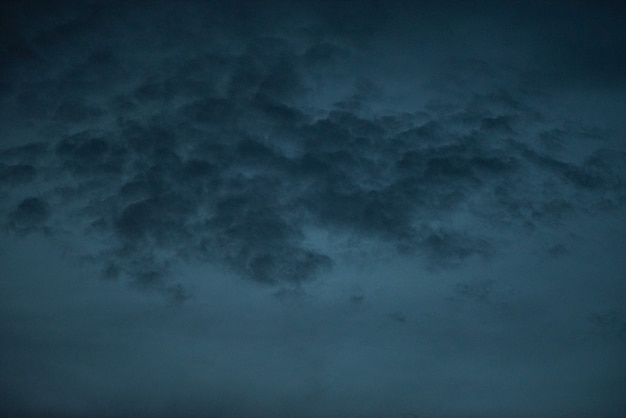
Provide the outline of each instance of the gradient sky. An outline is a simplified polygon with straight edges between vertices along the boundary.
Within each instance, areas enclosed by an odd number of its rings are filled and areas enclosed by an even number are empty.
[[[540,1],[4,1],[0,10],[0,415],[10,417],[455,417],[626,417],[626,19],[626,9],[620,2]]]

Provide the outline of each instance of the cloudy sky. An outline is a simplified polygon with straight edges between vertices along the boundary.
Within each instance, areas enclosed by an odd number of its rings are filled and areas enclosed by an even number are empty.
[[[84,1],[2,1],[0,34],[0,415],[20,417],[552,417],[623,417],[626,413],[626,140],[626,9],[617,2],[449,1]]]

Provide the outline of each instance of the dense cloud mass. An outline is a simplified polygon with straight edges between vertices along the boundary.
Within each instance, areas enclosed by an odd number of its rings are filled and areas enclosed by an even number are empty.
[[[392,339],[401,360],[416,343],[423,354],[437,345],[455,353],[455,339],[448,336],[476,333],[492,338],[487,329],[504,327],[508,320],[518,330],[493,341],[503,362],[516,355],[514,334],[527,343],[533,340],[532,327],[565,315],[581,339],[545,341],[538,358],[572,341],[604,341],[607,359],[615,359],[611,349],[624,348],[626,319],[622,306],[599,296],[572,314],[548,308],[547,320],[532,310],[550,300],[560,304],[556,285],[524,279],[548,276],[577,258],[580,272],[565,273],[557,282],[569,288],[566,299],[579,300],[588,286],[566,275],[602,275],[596,295],[623,296],[624,208],[626,207],[626,31],[623,28],[624,9],[614,3],[551,2],[4,2],[0,35],[0,204],[4,246],[43,238],[104,280],[120,280],[182,303],[178,310],[217,303],[244,343],[249,338],[261,345],[259,359],[276,343],[270,336],[257,337],[234,307],[241,302],[274,323],[276,304],[290,311],[289,344],[319,346],[319,359],[327,355],[341,333],[362,343],[353,360],[334,358],[338,369],[356,377],[362,361],[390,352],[368,342],[369,335]],[[336,377],[336,386],[323,386],[305,394],[278,395],[295,377],[276,359],[276,371],[267,370],[279,387],[272,395],[256,386],[248,396],[237,390],[237,381],[252,382],[243,370],[209,384],[220,394],[204,405],[199,390],[170,394],[172,405],[141,406],[161,390],[155,386],[138,393],[136,402],[125,399],[116,411],[85,396],[64,408],[25,389],[30,373],[4,378],[1,388],[10,414],[107,415],[131,413],[151,416],[572,416],[572,411],[620,417],[626,407],[617,394],[626,376],[624,362],[613,361],[618,374],[574,377],[574,383],[594,379],[602,388],[585,405],[560,403],[567,393],[555,393],[553,402],[542,398],[531,408],[512,395],[508,404],[483,393],[484,401],[425,402],[426,392],[400,371],[393,384],[377,391],[356,378]],[[13,303],[2,310],[3,363],[39,330],[17,331],[22,322]],[[424,377],[445,393],[435,398],[456,397],[453,383],[437,386],[448,372],[427,367]],[[593,270],[579,253],[589,254],[612,240],[603,256],[606,267]],[[427,299],[440,298],[445,284],[433,284],[424,277],[451,276],[457,278],[439,306]],[[478,264],[510,276],[500,286],[492,277],[476,279]],[[371,264],[363,278],[345,285],[350,266]],[[412,283],[395,288],[391,277],[419,270]],[[346,308],[334,319],[334,295],[347,293]],[[356,405],[350,395],[376,393],[371,404]],[[537,270],[520,261],[532,246]],[[6,261],[6,280],[18,280],[17,268]],[[269,290],[276,297],[263,302],[249,300]],[[463,308],[478,322],[460,325]],[[413,332],[438,342],[426,349]],[[180,318],[168,321],[189,331],[193,327]],[[480,352],[480,340],[470,338],[470,353]],[[564,362],[552,383],[567,379]],[[233,347],[210,348],[217,359]],[[41,347],[27,351],[45,363]],[[391,337],[396,327],[415,330]],[[68,320],[68,330],[88,326]],[[395,390],[404,377],[409,388]],[[424,400],[423,410],[408,399]],[[154,329],[154,319],[147,319],[146,329]],[[417,291],[415,304],[405,295]],[[547,335],[553,323],[536,334]]]

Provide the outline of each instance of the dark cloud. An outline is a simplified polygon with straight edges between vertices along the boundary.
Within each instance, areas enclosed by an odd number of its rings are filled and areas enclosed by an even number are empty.
[[[441,117],[423,112],[367,116],[346,105],[315,118],[290,98],[305,91],[306,71],[283,63],[265,73],[254,65],[266,66],[274,60],[296,59],[284,42],[263,39],[241,57],[252,61],[236,65],[226,97],[211,91],[207,98],[186,101],[147,120],[129,116],[101,132],[87,130],[60,138],[55,147],[55,161],[46,162],[72,173],[76,181],[96,187],[84,203],[94,218],[85,220],[98,225],[132,253],[150,253],[154,246],[178,253],[224,262],[247,276],[263,282],[307,280],[330,266],[331,256],[303,245],[305,227],[321,228],[385,240],[402,251],[422,253],[435,264],[450,265],[471,256],[491,254],[489,240],[451,227],[432,229],[428,223],[467,204],[475,193],[491,192],[489,213],[498,212],[499,221],[532,224],[553,222],[582,205],[571,196],[574,190],[588,191],[584,201],[593,200],[599,191],[611,193],[618,181],[598,153],[581,164],[566,162],[528,146],[517,125],[523,120],[541,127],[531,106],[503,91],[469,98],[470,113],[445,113]],[[133,95],[140,102],[175,100],[173,94],[188,96],[175,87],[143,84]],[[2,169],[7,182],[32,181],[38,169],[34,165],[11,165]],[[63,101],[55,115],[66,123],[77,123],[96,115]],[[564,186],[549,197],[523,179],[530,171],[550,181],[564,182]],[[34,145],[5,149],[3,156],[20,160],[42,155],[42,145]],[[490,109],[500,99],[508,114],[495,117]],[[366,103],[377,97],[361,93],[348,100]],[[98,185],[90,181],[99,178],[127,178]],[[149,284],[152,267],[138,279]],[[520,192],[520,187],[530,187],[531,196]],[[106,201],[107,210],[98,209]],[[360,91],[372,90],[365,84]]]
[[[478,303],[488,303],[492,292],[493,282],[490,280],[477,280],[472,282],[462,283],[457,284],[456,289],[457,294],[462,297]]]
[[[64,100],[58,107],[55,113],[55,118],[56,118],[64,122],[74,123],[81,122],[90,121],[95,119],[102,114],[102,111],[96,107],[87,105],[76,100]]]
[[[0,168],[0,182],[6,182],[10,186],[14,187],[21,184],[30,182],[35,179],[37,172],[35,168],[31,165],[23,164],[17,164],[15,165],[11,165],[5,166]]]
[[[35,142],[22,145],[20,145],[3,149],[0,154],[3,160],[3,161],[18,162],[32,162],[45,156],[49,148],[49,144],[44,142]]]
[[[126,150],[124,145],[110,141],[97,133],[87,131],[72,135],[58,142],[56,146],[56,154],[65,168],[70,172],[85,180],[90,178],[86,176],[95,176],[100,175],[109,176],[120,175],[125,164]]]
[[[7,248],[25,241],[30,248],[12,251],[52,262],[77,263],[70,270],[85,278],[101,275],[84,294],[75,293],[86,281],[58,284],[56,299],[41,298],[36,285],[10,288],[22,278],[48,274],[20,269],[0,253],[0,261],[13,280],[3,285],[22,302],[0,304],[1,363],[25,378],[0,382],[10,414],[88,416],[100,406],[116,415],[213,415],[324,416],[570,416],[581,411],[605,417],[619,380],[604,362],[589,355],[601,346],[610,360],[623,344],[624,318],[619,308],[618,256],[626,192],[624,134],[624,8],[609,4],[517,2],[245,1],[175,2],[4,2],[0,7],[0,216]],[[139,358],[138,376],[158,366],[173,376],[130,391],[131,382],[111,383],[132,373],[104,369],[131,353]],[[74,386],[85,382],[82,370],[100,371],[101,399]],[[587,409],[571,400],[589,392],[592,381],[607,387]],[[117,279],[143,291],[92,297]],[[150,290],[167,300],[159,314],[143,312]],[[33,373],[25,365],[31,357],[41,360],[41,386],[29,389]],[[52,261],[37,239],[51,240],[68,259]],[[48,388],[57,376],[77,401]],[[79,361],[74,368],[63,353],[52,350],[64,345]],[[193,386],[216,391],[207,402]],[[30,405],[39,388],[49,397]],[[97,338],[98,323],[111,333]],[[621,361],[611,369],[624,371]]]
[[[603,335],[606,338],[626,339],[626,317],[620,312],[613,310],[595,313],[590,316],[589,320],[594,327],[596,331]]]
[[[39,230],[44,230],[45,223],[50,216],[51,211],[47,202],[40,198],[34,197],[30,197],[21,201],[17,207],[8,215],[8,223],[10,228],[19,233],[24,233],[33,232]]]
[[[568,250],[566,246],[562,244],[556,244],[552,246],[551,246],[547,251],[550,256],[553,257],[560,257],[568,253]]]

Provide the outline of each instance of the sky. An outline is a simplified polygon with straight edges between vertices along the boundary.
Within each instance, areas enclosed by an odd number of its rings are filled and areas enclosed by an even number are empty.
[[[618,2],[548,1],[140,1],[94,0],[54,2],[4,0],[0,12],[0,415],[10,417],[470,417],[626,417],[626,133],[626,8]]]

